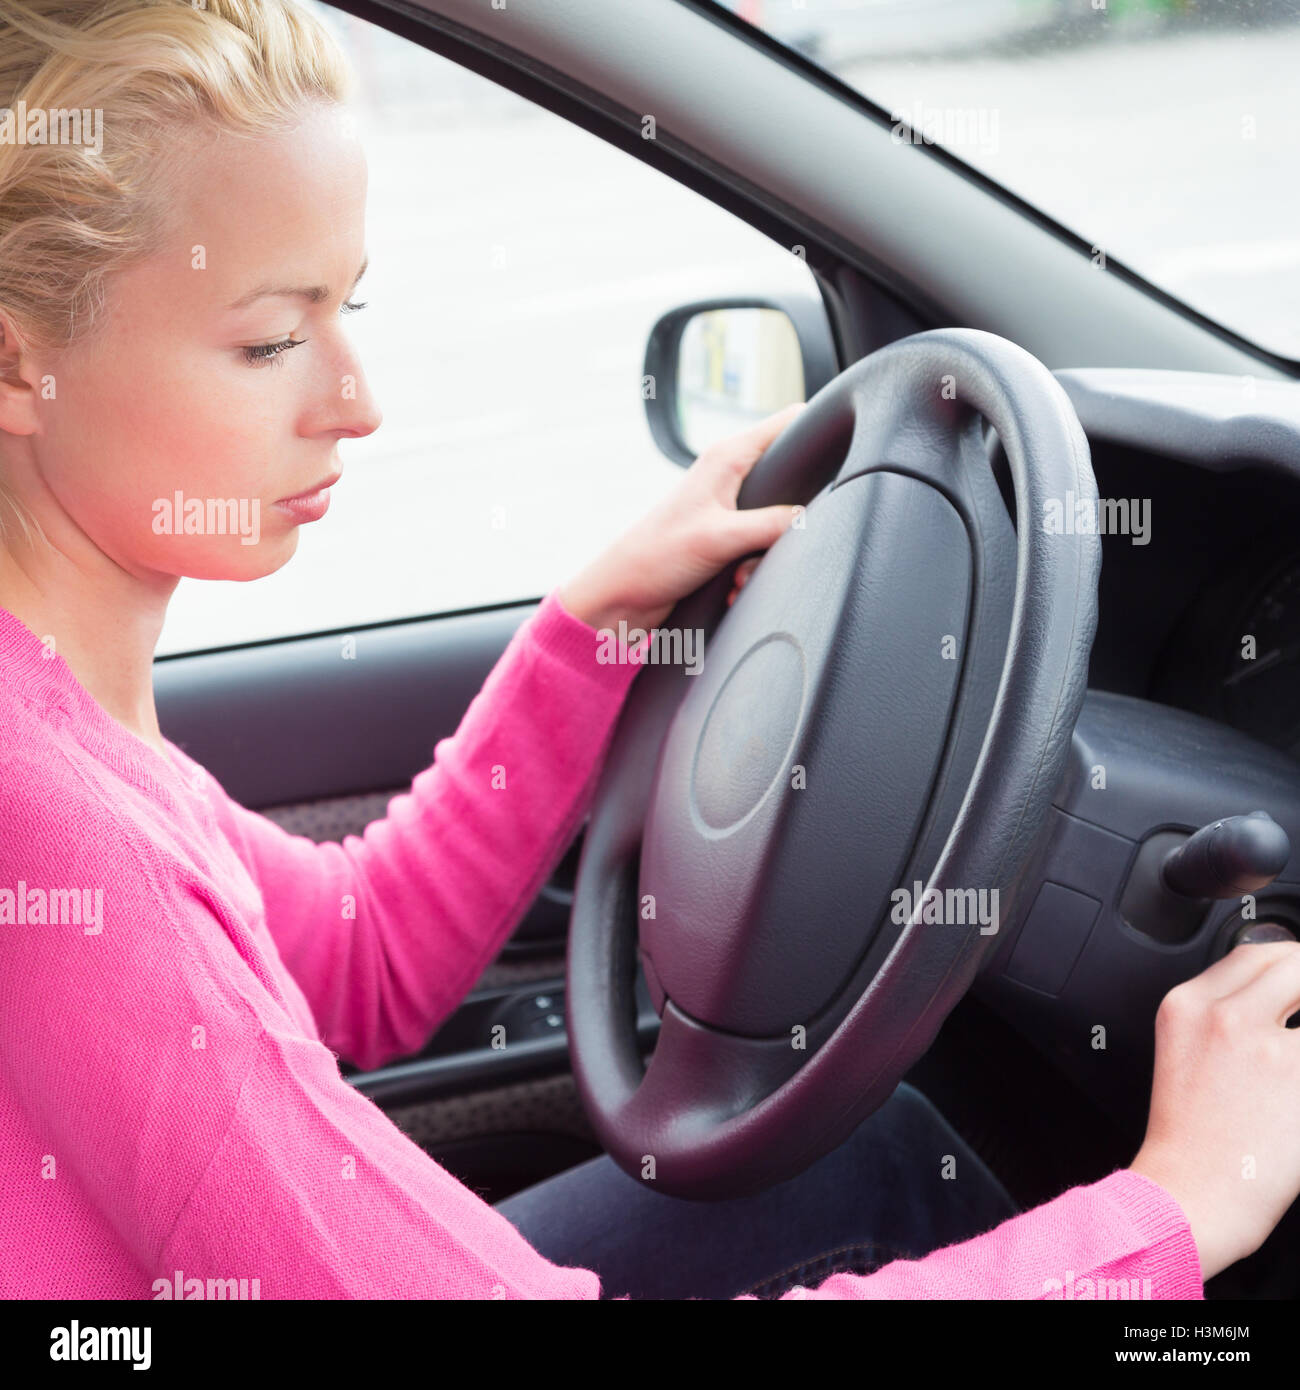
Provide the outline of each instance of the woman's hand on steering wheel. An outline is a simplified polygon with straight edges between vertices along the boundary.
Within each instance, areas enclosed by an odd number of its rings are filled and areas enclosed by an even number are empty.
[[[806,406],[797,402],[703,451],[687,471],[681,483],[667,498],[627,530],[581,572],[562,587],[559,596],[564,609],[594,628],[616,628],[621,619],[631,628],[651,629],[661,624],[679,602],[740,556],[752,557],[738,568],[734,593],[738,593],[760,558],[752,553],[768,549],[791,524],[797,508],[784,504],[737,510],[740,487],[769,445]]]

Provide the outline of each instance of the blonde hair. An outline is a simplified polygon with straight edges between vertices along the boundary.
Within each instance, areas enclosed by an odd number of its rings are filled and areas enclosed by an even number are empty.
[[[174,175],[187,154],[216,130],[254,137],[290,129],[309,103],[344,103],[352,96],[352,78],[346,59],[328,29],[297,0],[0,0],[0,118],[10,111],[103,112],[101,143],[0,143],[0,304],[25,342],[54,356],[95,331],[102,318],[105,276],[151,255],[165,227]],[[0,479],[0,500],[10,504],[27,534],[27,519]]]

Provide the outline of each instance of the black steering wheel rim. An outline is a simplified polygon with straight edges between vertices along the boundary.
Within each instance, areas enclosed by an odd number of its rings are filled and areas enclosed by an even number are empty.
[[[820,390],[746,478],[737,504],[808,503],[799,527],[782,536],[729,612],[725,571],[679,604],[664,626],[705,632],[705,670],[694,677],[670,665],[647,665],[632,686],[597,783],[575,888],[566,1005],[575,1079],[599,1141],[624,1170],[672,1196],[718,1198],[748,1195],[794,1175],[838,1144],[889,1096],[972,982],[997,939],[982,922],[925,922],[924,901],[1014,904],[1083,699],[1096,615],[1101,541],[1085,522],[1097,499],[1086,439],[1066,394],[1044,365],[1013,343],[978,330],[942,329],[903,339],[856,363]],[[648,1068],[636,1043],[634,980],[640,957],[663,1021]],[[1014,532],[989,462],[985,421],[1004,448],[1018,513]],[[884,906],[910,883],[925,884],[900,922]]]

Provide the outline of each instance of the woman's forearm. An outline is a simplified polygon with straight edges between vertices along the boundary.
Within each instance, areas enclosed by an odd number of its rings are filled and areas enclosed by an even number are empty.
[[[461,1000],[501,948],[575,835],[613,726],[638,665],[602,662],[596,635],[561,606],[554,592],[516,633],[452,736],[437,743],[433,762],[363,835],[316,845],[231,802],[218,788],[214,795],[229,835],[261,886],[270,936],[308,1001],[324,1040],[347,1060],[367,1069],[418,1050]]]

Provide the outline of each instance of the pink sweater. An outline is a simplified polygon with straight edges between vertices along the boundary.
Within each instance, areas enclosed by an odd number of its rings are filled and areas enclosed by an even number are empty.
[[[0,608],[0,939],[0,1297],[150,1299],[190,1279],[258,1279],[261,1298],[598,1298],[598,1275],[549,1263],[502,1216],[435,1162],[338,1073],[338,1056],[368,1069],[419,1050],[492,961],[575,834],[636,664],[598,664],[594,630],[567,612],[552,592],[516,633],[453,737],[438,742],[433,762],[362,836],[319,846],[240,806],[174,744],[169,760],[111,719],[31,630]],[[1202,1297],[1198,1255],[1182,1210],[1157,1184],[1120,1170],[962,1244],[861,1277],[837,1275],[787,1298]]]

